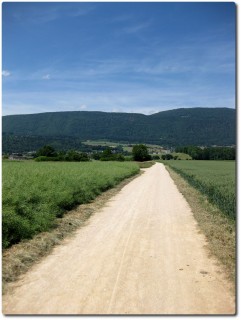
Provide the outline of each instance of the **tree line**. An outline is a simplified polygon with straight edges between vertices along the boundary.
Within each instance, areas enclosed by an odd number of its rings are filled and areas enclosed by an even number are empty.
[[[95,152],[90,155],[84,152],[80,152],[72,150],[68,151],[61,151],[57,152],[52,146],[45,145],[36,152],[35,161],[90,161],[91,158],[95,160],[106,161],[124,161],[126,160],[123,154],[117,152],[113,148],[107,147],[101,152]],[[142,144],[134,146],[132,150],[132,160],[141,162],[150,160],[153,158],[149,154],[146,146]]]
[[[175,152],[185,153],[191,156],[193,160],[235,160],[236,158],[236,149],[233,147],[208,147],[202,148],[195,146],[185,146],[181,147],[176,147]]]
[[[45,145],[36,152],[35,162],[36,161],[68,161],[72,162],[73,161],[88,161],[90,160],[87,153],[83,152],[74,151],[74,150],[65,151],[61,151],[57,152],[52,146],[46,145]]]

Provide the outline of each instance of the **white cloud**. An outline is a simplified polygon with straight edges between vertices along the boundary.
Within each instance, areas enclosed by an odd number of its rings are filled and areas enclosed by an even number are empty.
[[[126,33],[129,34],[133,34],[143,30],[144,29],[148,28],[150,26],[150,22],[145,22],[143,23],[138,24],[131,26],[126,27],[122,30]]]
[[[12,13],[12,18],[19,23],[43,24],[67,17],[77,17],[86,15],[90,12],[95,9],[96,6],[79,3],[74,3],[76,4],[66,6],[59,3],[58,5],[54,4],[45,8],[43,7],[39,7],[31,6],[24,9],[26,10],[21,9],[21,8]]]
[[[87,106],[84,104],[79,107],[81,109],[79,110],[83,110],[87,109]]]
[[[11,75],[11,73],[7,70],[3,70],[2,72],[2,76],[7,77]]]
[[[125,14],[123,15],[115,16],[114,18],[109,21],[114,23],[117,22],[117,23],[121,22],[125,22],[133,20],[133,16],[129,14]]]
[[[160,90],[160,88],[123,88],[109,92],[87,90],[86,92],[80,92],[76,90],[47,92],[46,91],[26,92],[22,91],[18,92],[5,93],[3,96],[3,115],[16,114],[20,114],[61,111],[82,111],[86,110],[91,111],[120,112],[140,113],[148,115],[161,111],[180,108],[195,107],[224,107],[235,108],[235,96],[227,92],[220,96],[219,90],[213,91],[211,87],[209,93],[208,88],[183,88],[178,86],[173,88],[165,88],[165,90]],[[83,104],[77,102],[82,100]],[[87,109],[83,108],[87,105]]]
[[[86,15],[95,9],[95,6],[91,6],[87,7],[81,7],[78,9],[74,9],[73,11],[73,8],[69,14],[69,16],[73,17],[77,17],[81,16]]]
[[[43,76],[42,79],[47,80],[51,79],[50,78],[50,74],[47,74]]]

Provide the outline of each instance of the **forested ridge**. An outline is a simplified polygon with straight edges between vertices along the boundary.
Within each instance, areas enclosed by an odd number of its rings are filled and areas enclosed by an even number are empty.
[[[21,145],[27,138],[35,149],[43,143],[38,140],[44,140],[44,145],[53,139],[57,145],[70,144],[75,144],[85,140],[95,140],[104,139],[121,142],[158,144],[163,146],[172,147],[187,145],[193,145],[206,146],[217,145],[222,146],[235,145],[236,135],[236,115],[234,109],[224,108],[184,108],[165,111],[150,115],[146,115],[133,113],[118,113],[96,112],[81,111],[63,112],[54,112],[34,114],[4,116],[2,121],[3,131],[3,152],[6,147],[6,145],[15,141]]]

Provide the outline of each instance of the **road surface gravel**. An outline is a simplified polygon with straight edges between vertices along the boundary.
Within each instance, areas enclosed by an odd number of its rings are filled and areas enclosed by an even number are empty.
[[[233,314],[235,310],[235,301],[223,271],[214,258],[210,258],[207,250],[205,237],[201,234],[188,204],[177,188],[163,164],[157,163],[127,185],[115,196],[107,202],[106,206],[90,218],[88,224],[77,231],[75,236],[64,241],[62,245],[55,248],[52,253],[37,264],[14,285],[13,291],[3,296],[3,314]]]

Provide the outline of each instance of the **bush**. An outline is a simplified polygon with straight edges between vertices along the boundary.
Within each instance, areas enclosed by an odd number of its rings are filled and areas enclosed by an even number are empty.
[[[100,160],[101,156],[101,153],[97,152],[95,152],[92,154],[92,158],[95,160]]]
[[[133,156],[124,156],[125,161],[133,161]]]
[[[38,162],[43,161],[60,161],[60,158],[58,157],[50,157],[44,156],[40,156],[34,159],[34,160]]]
[[[36,158],[35,157],[35,161],[39,162],[42,161],[49,161],[49,158],[46,156],[40,156]]]
[[[90,160],[87,154],[83,152],[69,151],[65,157],[64,158],[65,161],[77,161],[75,162],[84,161],[88,161]]]
[[[162,155],[162,160],[169,160],[173,159],[173,156],[170,154],[164,154],[166,155]]]
[[[70,151],[66,154],[60,153],[58,156],[54,157],[40,156],[34,159],[38,162],[43,161],[60,161],[75,162],[86,161],[90,161],[90,160],[87,154],[82,152],[81,153],[73,151]]]
[[[125,161],[125,159],[123,155],[121,154],[115,154],[113,158],[115,158],[112,160],[119,161]]]

